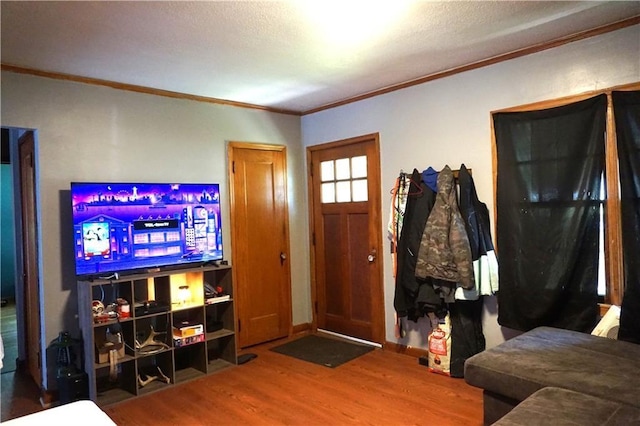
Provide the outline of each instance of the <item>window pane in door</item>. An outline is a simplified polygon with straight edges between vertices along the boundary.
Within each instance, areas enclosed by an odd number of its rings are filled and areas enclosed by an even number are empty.
[[[324,161],[320,163],[321,175],[321,181],[323,182],[330,181],[334,180],[334,163],[331,159],[330,161]]]
[[[321,186],[321,191],[322,203],[334,203],[335,201],[335,184],[332,182],[328,183],[323,183]]]
[[[356,157],[351,157],[351,177],[354,179],[367,177],[367,156],[360,156]]]
[[[350,162],[349,158],[344,158],[335,160],[336,172],[336,180],[349,179],[351,175],[350,168]]]
[[[337,202],[351,202],[351,181],[342,181],[336,183]]]
[[[352,180],[353,197],[352,201],[356,202],[363,201],[368,201],[367,179]]]

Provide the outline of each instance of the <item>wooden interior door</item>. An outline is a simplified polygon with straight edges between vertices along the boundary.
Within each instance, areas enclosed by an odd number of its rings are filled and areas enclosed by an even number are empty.
[[[27,131],[18,141],[20,164],[20,193],[22,208],[22,246],[24,306],[25,336],[28,371],[38,385],[42,387],[41,358],[40,348],[41,344],[40,326],[41,328],[39,290],[38,256],[37,243],[37,211],[35,191],[35,148],[34,135],[32,131]]]
[[[288,336],[291,332],[291,294],[289,252],[289,231],[286,177],[286,147],[280,146],[231,142],[229,146],[230,202],[234,287],[236,291],[238,323],[238,343],[241,348]]]
[[[384,307],[382,283],[382,263],[380,259],[382,243],[382,233],[380,193],[379,138],[374,134],[307,148],[311,160],[309,172],[311,202],[313,254],[316,316],[315,320],[318,328],[379,343],[384,342]]]

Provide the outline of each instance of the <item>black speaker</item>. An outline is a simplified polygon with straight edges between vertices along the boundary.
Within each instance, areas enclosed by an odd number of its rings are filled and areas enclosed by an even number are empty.
[[[76,401],[89,399],[88,384],[88,375],[84,372],[80,372],[69,376],[57,377],[60,404],[64,404]]]

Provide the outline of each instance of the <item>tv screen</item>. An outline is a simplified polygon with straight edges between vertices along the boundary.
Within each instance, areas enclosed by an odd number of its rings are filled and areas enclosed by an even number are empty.
[[[116,183],[97,183],[71,182],[74,235],[76,276],[98,276],[130,272],[145,269],[201,263],[223,259],[223,251],[221,230],[219,184]]]

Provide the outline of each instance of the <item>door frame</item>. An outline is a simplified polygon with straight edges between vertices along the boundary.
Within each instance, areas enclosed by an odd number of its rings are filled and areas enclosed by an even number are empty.
[[[316,273],[316,246],[314,240],[315,218],[314,214],[315,208],[313,192],[312,153],[321,150],[337,148],[372,140],[375,144],[374,161],[377,166],[377,174],[372,177],[374,186],[379,190],[373,201],[376,204],[373,209],[373,214],[369,221],[375,222],[374,230],[378,252],[376,264],[378,265],[378,286],[371,289],[379,303],[372,304],[372,317],[378,319],[373,326],[374,343],[384,344],[386,340],[386,324],[384,294],[384,272],[382,230],[382,217],[380,152],[379,133],[372,133],[306,147],[307,163],[307,180],[308,200],[310,256],[310,277],[312,304],[312,322],[311,327],[314,332],[318,330],[318,287]]]

